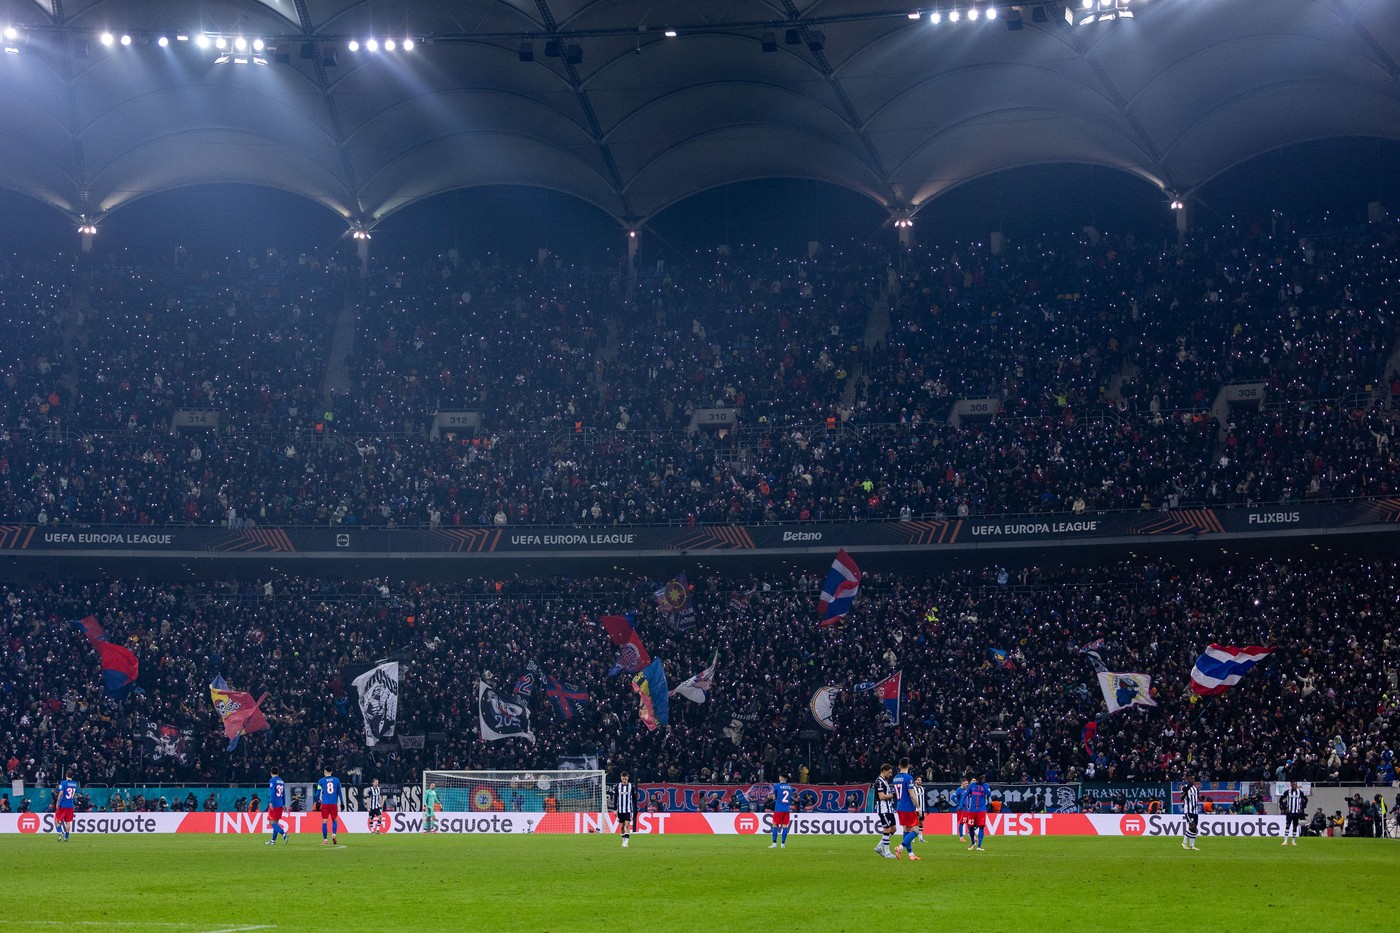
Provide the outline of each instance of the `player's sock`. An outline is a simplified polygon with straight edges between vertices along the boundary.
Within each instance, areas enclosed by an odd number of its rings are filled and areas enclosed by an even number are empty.
[[[978,849],[982,847],[985,834],[985,827],[978,827],[977,831],[977,843]]]
[[[771,841],[776,844],[778,841],[778,836],[781,828],[775,825],[771,829]]]
[[[912,854],[912,843],[918,834],[913,831],[906,831],[903,835],[902,840],[902,844],[905,849]]]
[[[881,836],[880,846],[884,849],[888,849],[892,834],[886,833]]]
[[[781,830],[781,842],[784,846],[788,835],[788,827],[784,826]]]
[[[324,820],[322,825],[323,843],[328,839],[328,823]]]

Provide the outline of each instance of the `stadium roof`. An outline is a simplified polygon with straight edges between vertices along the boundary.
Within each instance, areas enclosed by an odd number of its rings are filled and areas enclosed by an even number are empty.
[[[1131,172],[1171,193],[1185,193],[1243,160],[1298,141],[1352,135],[1400,139],[1400,4],[1392,0],[1132,0],[1133,19],[1063,26],[1063,4],[976,1],[982,16],[970,22],[971,0],[928,0],[902,8],[852,0],[253,0],[0,0],[0,29],[9,26],[0,60],[0,183],[92,220],[150,192],[206,182],[254,183],[297,192],[367,227],[412,202],[452,189],[499,184],[541,186],[577,195],[625,223],[638,223],[679,200],[717,185],[765,177],[817,178],[864,193],[894,212],[913,210],[962,182],[1002,169],[1046,162],[1093,163]],[[195,44],[201,35],[229,42],[225,50]],[[348,47],[374,37],[379,51]]]

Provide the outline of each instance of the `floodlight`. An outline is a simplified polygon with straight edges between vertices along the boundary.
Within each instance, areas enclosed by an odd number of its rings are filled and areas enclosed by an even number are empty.
[[[941,24],[943,18],[942,13],[938,11],[933,11],[929,17],[930,23],[936,25]]]
[[[358,40],[350,39],[347,45],[348,50],[352,52],[357,52],[360,47]]]
[[[402,43],[402,47],[404,51],[413,51],[415,47],[415,41],[411,38],[405,38]]]
[[[263,39],[259,38],[255,38],[253,41],[252,46],[255,51],[261,51],[265,49],[265,43]]]
[[[666,29],[664,32],[665,37],[670,38],[676,38],[678,34],[677,30],[673,29]]]
[[[211,43],[209,37],[206,35],[201,34],[196,37],[195,41],[197,46],[202,49],[207,49]]]
[[[378,51],[379,45],[378,40],[371,38],[366,41],[365,46],[366,50],[370,52],[374,52]]]
[[[110,32],[105,32],[101,34],[100,40],[103,45],[108,47],[112,46],[115,40],[114,36]]]
[[[128,47],[132,44],[132,37],[128,34],[123,34],[120,39],[121,46]]]
[[[390,52],[395,51],[396,47],[396,42],[391,38],[385,40],[384,45],[385,50]]]
[[[215,38],[215,46],[217,49],[224,50],[228,48],[228,42],[224,37],[220,36]]]
[[[975,21],[979,19],[980,15],[979,9],[974,5],[968,12],[968,16],[970,20]]]
[[[168,47],[169,43],[169,39],[164,36],[160,36],[157,41],[158,46],[162,48]]]
[[[248,46],[247,40],[242,36],[237,36],[234,41],[234,46],[237,51],[246,51]]]
[[[18,30],[12,26],[7,26],[4,30],[4,38],[9,41],[15,41],[18,37]]]
[[[988,7],[986,14],[987,20],[995,20],[999,14],[995,5],[994,5]]]
[[[961,19],[961,15],[959,10],[953,9],[949,14],[949,20],[956,23]]]

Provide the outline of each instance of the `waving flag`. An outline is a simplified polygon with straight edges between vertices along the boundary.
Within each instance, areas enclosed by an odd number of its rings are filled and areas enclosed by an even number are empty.
[[[479,729],[482,740],[489,741],[519,737],[533,743],[537,740],[530,726],[530,712],[527,706],[505,698],[493,688],[478,679]]]
[[[876,691],[884,707],[889,726],[898,727],[900,711],[902,688],[902,671],[898,671],[877,682],[865,682],[858,684],[855,688],[857,692]]]
[[[613,668],[609,672],[610,676],[623,672],[634,673],[646,668],[651,662],[651,658],[642,643],[634,625],[634,614],[623,615],[609,615],[601,616],[599,621],[604,627],[613,643],[621,649]]]
[[[364,723],[366,746],[371,747],[393,738],[395,733],[399,703],[400,677],[399,661],[386,661],[356,676],[352,682],[356,689]]]
[[[104,689],[108,696],[120,699],[126,696],[139,675],[139,665],[136,656],[125,647],[108,642],[104,630],[95,617],[90,615],[80,620],[72,620],[73,624],[83,629],[90,645],[99,652]]]
[[[649,731],[655,730],[658,725],[669,724],[669,697],[666,680],[661,661],[658,657],[652,660],[648,666],[633,677],[632,688],[638,695],[640,706],[640,718]]]
[[[994,662],[1002,668],[1010,670],[1015,668],[1015,664],[1011,659],[1008,653],[1005,649],[992,647],[989,651]]]
[[[1218,695],[1238,683],[1251,668],[1271,654],[1277,649],[1258,646],[1248,646],[1241,648],[1211,644],[1197,660],[1191,672],[1191,687],[1196,694],[1204,696]]]
[[[701,703],[706,702],[709,692],[713,687],[719,652],[716,649],[711,665],[701,672],[687,679],[671,691],[671,695],[679,694],[692,702]]]
[[[819,600],[818,613],[819,625],[824,627],[836,624],[850,612],[854,599],[858,593],[861,576],[861,572],[852,558],[843,549],[838,552],[826,579]]]
[[[559,680],[552,676],[545,676],[546,694],[562,718],[567,721],[580,712],[580,708],[591,701],[589,694]]]
[[[225,734],[230,740],[227,750],[234,750],[241,737],[270,727],[259,707],[267,698],[266,693],[256,700],[247,692],[232,690],[222,676],[218,674],[210,686],[211,700],[222,721]]]
[[[690,589],[685,573],[682,572],[664,586],[654,592],[661,613],[674,628],[680,631],[688,630],[695,625],[696,615],[691,599]]]
[[[836,731],[835,706],[839,691],[839,687],[832,685],[826,685],[815,691],[809,703],[809,707],[814,718],[821,727],[829,731]]]
[[[520,676],[515,683],[512,693],[517,700],[526,699],[532,697],[535,681],[535,677],[533,673],[527,673]]]
[[[1108,710],[1110,714],[1134,705],[1147,706],[1157,706],[1157,702],[1150,695],[1152,677],[1141,673],[1129,673],[1099,672],[1097,676]]]

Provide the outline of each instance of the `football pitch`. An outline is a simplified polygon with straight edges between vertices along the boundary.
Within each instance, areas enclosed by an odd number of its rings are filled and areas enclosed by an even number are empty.
[[[1059,930],[1394,930],[1400,922],[1400,896],[1394,891],[1400,843],[1386,840],[1305,839],[1287,849],[1266,840],[1202,838],[1200,852],[1184,852],[1176,839],[1026,838],[988,837],[986,853],[969,852],[950,836],[915,845],[922,862],[884,860],[873,853],[874,837],[791,836],[786,849],[769,850],[767,836],[635,836],[625,851],[613,835],[347,836],[340,847],[322,847],[318,836],[300,835],[275,848],[250,835],[138,836],[76,836],[66,845],[49,836],[0,836],[4,873],[0,932],[57,930],[176,933],[275,931],[651,931]]]

